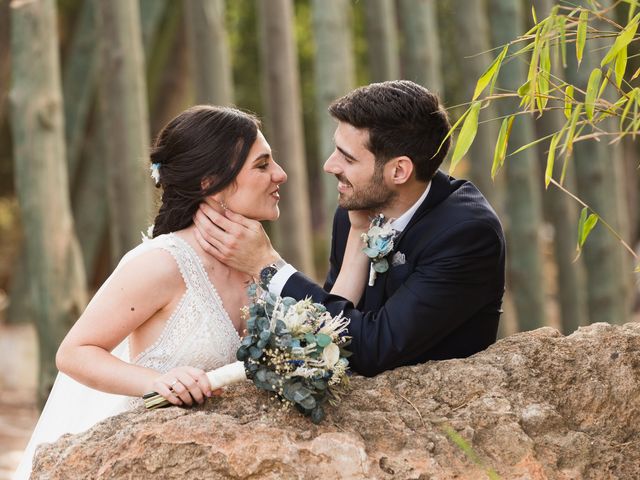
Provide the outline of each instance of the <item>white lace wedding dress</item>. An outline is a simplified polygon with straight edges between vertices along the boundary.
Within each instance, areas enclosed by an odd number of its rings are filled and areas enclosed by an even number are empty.
[[[200,259],[190,245],[175,234],[166,234],[144,242],[124,256],[115,271],[127,262],[143,253],[159,248],[169,251],[178,265],[186,286],[185,292],[158,339],[130,362],[164,372],[174,367],[188,365],[209,371],[235,361],[235,354],[240,344],[240,338],[215,288],[211,283]],[[86,387],[60,372],[19,466],[12,479],[20,480],[29,478],[33,456],[36,448],[41,443],[52,442],[65,433],[79,433],[90,428],[101,420],[142,404],[140,399],[105,393]],[[111,353],[129,362],[128,343],[126,339]]]

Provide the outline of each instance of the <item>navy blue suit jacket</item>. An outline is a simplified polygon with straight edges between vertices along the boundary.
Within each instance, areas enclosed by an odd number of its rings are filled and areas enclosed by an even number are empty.
[[[339,208],[334,216],[330,269],[324,289],[297,271],[285,284],[282,295],[302,299],[308,296],[325,305],[332,314],[344,313],[351,320],[349,332],[352,337],[350,363],[353,370],[364,375],[371,376],[399,366],[415,364],[430,360],[466,357],[484,349],[495,341],[504,290],[505,274],[505,241],[501,225],[493,209],[472,183],[437,172],[432,181],[429,193],[405,229],[395,241],[394,251],[404,254],[406,263],[393,266],[386,272],[377,276],[374,286],[366,288],[361,302],[356,306],[343,298],[329,293],[341,267],[350,226],[347,211]]]

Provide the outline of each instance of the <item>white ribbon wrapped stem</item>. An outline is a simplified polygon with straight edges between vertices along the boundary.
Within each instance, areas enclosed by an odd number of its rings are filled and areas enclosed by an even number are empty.
[[[242,381],[247,379],[244,364],[245,362],[237,361],[232,363],[208,372],[206,374],[213,390]]]

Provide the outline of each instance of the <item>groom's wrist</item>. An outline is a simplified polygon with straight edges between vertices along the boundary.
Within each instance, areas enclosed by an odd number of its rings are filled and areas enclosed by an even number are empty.
[[[263,265],[259,272],[257,276],[259,283],[263,289],[268,290],[269,284],[271,280],[278,272],[281,269],[287,264],[281,257],[277,256],[267,263]]]

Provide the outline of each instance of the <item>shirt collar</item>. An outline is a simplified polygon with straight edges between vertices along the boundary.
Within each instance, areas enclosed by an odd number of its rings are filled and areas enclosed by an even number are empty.
[[[430,190],[431,184],[431,180],[427,185],[426,189],[417,201],[405,212],[401,216],[396,219],[394,219],[390,222],[390,226],[397,232],[402,232],[406,227],[417,210],[426,198]]]

